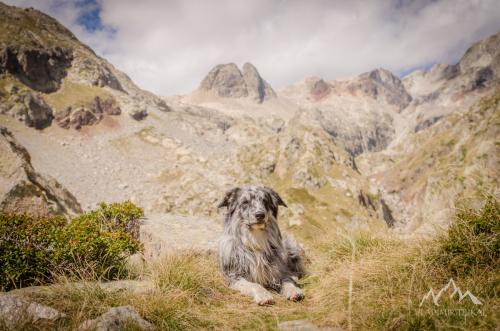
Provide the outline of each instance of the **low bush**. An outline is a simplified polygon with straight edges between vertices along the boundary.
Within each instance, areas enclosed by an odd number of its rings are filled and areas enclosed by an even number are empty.
[[[130,255],[138,251],[141,247],[137,239],[140,219],[143,215],[143,211],[130,202],[108,204],[101,204],[98,209],[84,214],[68,222],[63,218],[59,216],[44,218],[35,218],[30,216],[0,213],[0,259],[1,263],[0,274],[0,289],[7,290],[16,287],[45,283],[52,281],[56,275],[62,275],[77,276],[87,278],[116,278],[123,270],[125,259]]]

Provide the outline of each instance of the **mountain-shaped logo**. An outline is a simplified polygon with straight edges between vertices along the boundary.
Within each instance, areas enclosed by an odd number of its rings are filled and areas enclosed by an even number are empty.
[[[452,298],[456,295],[458,295],[458,302],[462,302],[463,299],[467,297],[476,305],[482,305],[481,301],[468,290],[465,291],[465,293],[462,293],[461,289],[458,287],[452,278],[450,278],[449,282],[442,288],[436,294],[432,288],[429,291],[423,298],[420,303],[419,307],[421,307],[425,301],[431,298],[436,306],[439,306],[439,301],[442,295],[446,292],[451,288],[453,291],[449,297]]]

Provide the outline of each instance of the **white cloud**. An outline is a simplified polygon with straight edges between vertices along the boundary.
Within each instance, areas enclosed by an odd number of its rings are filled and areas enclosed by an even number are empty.
[[[196,88],[201,80],[212,67],[220,63],[234,62],[240,65],[247,61],[252,62],[276,89],[311,75],[317,75],[329,79],[356,74],[380,67],[399,73],[438,62],[454,63],[472,43],[500,30],[500,8],[496,0],[400,1],[343,1],[323,0],[311,1],[289,0],[216,0],[212,1],[194,0],[149,0],[140,2],[132,0],[100,0],[102,24],[117,31],[111,35],[105,31],[89,32],[78,24],[78,17],[85,8],[72,2],[57,0],[9,0],[13,4],[38,8],[54,16],[67,26],[82,40],[127,74],[141,87],[163,95],[189,92]]]

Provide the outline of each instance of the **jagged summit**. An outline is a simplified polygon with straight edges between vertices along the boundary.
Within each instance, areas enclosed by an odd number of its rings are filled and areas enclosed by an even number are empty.
[[[500,76],[500,32],[499,32],[491,36],[474,44],[468,49],[460,60],[458,64],[460,68],[461,72],[465,73],[467,70],[481,68],[489,68],[492,72],[492,76],[496,77]]]
[[[418,70],[409,74],[403,79],[403,83],[408,92],[412,95],[417,102],[436,100],[445,96],[451,99],[458,98],[465,93],[483,89],[493,86],[499,82],[500,72],[500,32],[476,43],[469,47],[457,64],[436,64],[427,71]]]
[[[360,91],[365,94],[375,99],[384,99],[389,104],[394,105],[402,109],[408,105],[412,98],[408,93],[400,79],[393,74],[388,70],[382,68],[378,68],[369,72],[363,73],[351,82],[348,86],[348,90],[352,92],[356,92]]]
[[[211,91],[220,97],[229,98],[236,98],[249,97],[260,103],[268,99],[276,97],[276,94],[272,88],[260,75],[254,65],[250,63],[245,63],[242,68],[242,72],[234,63],[216,65],[202,81],[200,85],[200,89],[206,91]]]

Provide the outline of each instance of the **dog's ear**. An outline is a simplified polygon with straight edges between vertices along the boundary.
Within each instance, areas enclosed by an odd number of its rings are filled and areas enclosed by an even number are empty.
[[[226,192],[225,196],[224,197],[221,202],[217,205],[217,208],[227,207],[229,208],[236,199],[240,190],[239,186]]]
[[[264,188],[267,190],[271,197],[273,201],[276,206],[282,206],[288,208],[288,207],[286,204],[277,192],[270,188],[266,187]]]

